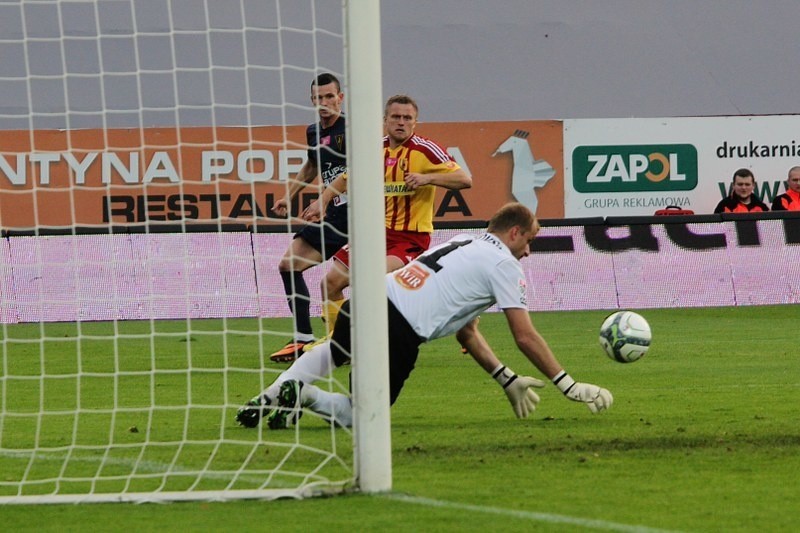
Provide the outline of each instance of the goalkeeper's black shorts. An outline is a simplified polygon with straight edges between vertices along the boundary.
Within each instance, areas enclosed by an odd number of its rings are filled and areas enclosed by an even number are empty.
[[[389,370],[390,384],[390,404],[394,403],[403,387],[404,383],[414,368],[419,352],[419,347],[424,340],[419,337],[407,321],[391,301],[387,301],[388,307]],[[331,351],[334,363],[339,367],[350,362],[351,343],[350,330],[350,300],[346,300],[342,306],[331,337]]]

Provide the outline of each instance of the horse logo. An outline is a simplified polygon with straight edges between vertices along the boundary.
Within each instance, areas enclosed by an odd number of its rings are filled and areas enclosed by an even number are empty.
[[[525,205],[535,213],[538,206],[538,200],[535,189],[543,187],[555,174],[555,170],[547,161],[535,159],[528,141],[529,131],[516,130],[513,135],[508,138],[497,148],[492,157],[508,152],[512,152],[512,193],[515,199]]]

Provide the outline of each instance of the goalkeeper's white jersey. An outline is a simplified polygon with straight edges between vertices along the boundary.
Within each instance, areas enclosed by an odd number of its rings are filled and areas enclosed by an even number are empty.
[[[489,232],[479,236],[463,234],[431,249],[403,268],[387,275],[387,294],[389,299],[406,319],[420,337],[430,340],[453,334],[496,302],[501,309],[512,308],[527,308],[525,275],[519,262],[504,243]]]

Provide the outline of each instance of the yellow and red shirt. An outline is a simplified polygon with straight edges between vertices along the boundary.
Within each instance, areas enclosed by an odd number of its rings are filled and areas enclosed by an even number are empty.
[[[385,225],[387,229],[428,233],[433,233],[433,218],[435,194],[435,185],[427,185],[420,187],[413,191],[408,190],[403,177],[409,173],[447,173],[456,171],[461,168],[443,148],[432,140],[414,134],[396,149],[390,149],[388,136],[384,138],[384,161],[385,179],[384,184],[385,204]]]

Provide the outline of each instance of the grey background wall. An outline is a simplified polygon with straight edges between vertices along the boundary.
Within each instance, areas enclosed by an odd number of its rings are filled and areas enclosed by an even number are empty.
[[[421,101],[423,121],[450,121],[796,113],[800,71],[797,67],[800,2],[793,0],[493,0],[382,0],[383,93],[409,92]],[[18,2],[1,0],[0,13],[0,129],[192,125],[299,124],[314,120],[314,111],[308,108],[308,83],[315,68],[342,72],[340,0],[123,0]],[[213,30],[208,36],[198,32],[208,25]],[[312,20],[320,31],[312,32]]]
[[[800,84],[800,71],[798,67],[800,3],[794,0],[747,1],[741,0],[383,0],[384,90],[412,92],[425,102],[425,118],[437,121],[682,116],[798,113],[796,89]]]

